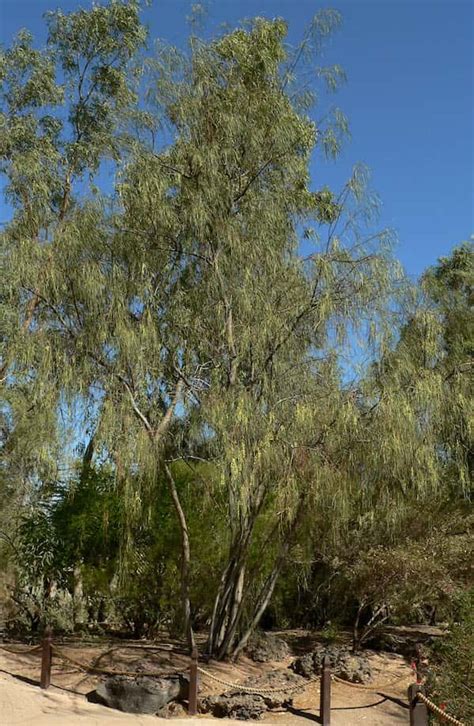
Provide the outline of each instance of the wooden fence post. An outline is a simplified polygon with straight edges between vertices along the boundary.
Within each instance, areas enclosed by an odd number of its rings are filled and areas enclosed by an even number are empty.
[[[331,713],[330,715],[331,707],[331,675],[328,656],[324,656],[322,664],[320,691],[320,714],[321,724],[324,726],[330,726]]]
[[[188,709],[188,714],[194,716],[197,712],[197,702],[198,680],[198,652],[196,647],[193,647],[191,655],[189,688]]]
[[[41,668],[40,687],[43,689],[48,689],[50,685],[51,679],[52,649],[52,631],[49,625],[45,629],[42,644],[42,653]]]
[[[424,692],[424,687],[419,684],[411,684],[408,689],[408,695],[410,714],[410,726],[428,726],[428,710],[426,705],[417,699],[417,692]]]

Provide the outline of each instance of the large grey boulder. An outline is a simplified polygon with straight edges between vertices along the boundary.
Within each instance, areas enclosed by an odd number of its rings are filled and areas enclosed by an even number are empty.
[[[98,686],[90,699],[107,706],[124,712],[133,713],[155,714],[171,701],[184,699],[187,694],[187,682],[178,676],[162,678],[115,676],[111,676]]]
[[[287,657],[290,653],[289,647],[285,640],[270,633],[259,632],[253,637],[246,649],[246,653],[250,658],[256,662],[280,661]]]
[[[332,673],[339,678],[355,683],[366,683],[372,681],[372,675],[370,665],[367,657],[361,654],[354,654],[347,649],[334,646],[330,646],[326,647],[320,646],[313,652],[296,659],[290,666],[294,672],[307,678],[311,678],[320,674],[321,672],[323,658],[327,656],[329,660],[329,665]]]

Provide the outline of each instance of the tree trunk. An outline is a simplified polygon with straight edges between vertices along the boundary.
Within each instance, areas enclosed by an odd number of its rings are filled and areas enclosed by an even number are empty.
[[[81,630],[86,622],[86,615],[83,592],[83,582],[81,566],[79,563],[75,565],[73,573],[73,608],[74,630]]]
[[[175,482],[170,469],[165,462],[165,470],[168,481],[170,494],[172,498],[180,527],[182,551],[181,572],[181,581],[182,601],[184,617],[184,629],[188,644],[191,651],[195,646],[195,641],[191,617],[190,587],[189,585],[191,556],[189,534],[186,518],[180,501]]]
[[[254,616],[247,628],[232,652],[232,658],[236,659],[245,646],[258,625],[264,613],[270,602],[277,581],[283,565],[283,561],[278,561],[275,565],[264,586],[256,605]]]
[[[259,623],[271,599],[279,576],[293,542],[294,536],[304,510],[305,497],[302,496],[293,520],[288,527],[270,574],[266,578],[253,608],[253,615],[243,634],[237,640],[237,635],[241,626],[244,612],[245,598],[249,591],[245,587],[245,565],[255,522],[256,514],[247,521],[247,529],[239,545],[234,546],[234,555],[225,571],[218,596],[219,600],[215,609],[218,613],[214,620],[210,653],[220,659],[228,657],[235,659],[246,645],[250,637]]]
[[[206,648],[209,655],[213,655],[216,638],[216,626],[219,615],[219,609],[222,596],[225,589],[230,563],[229,563],[223,573],[220,580],[219,587],[214,602],[213,611],[211,619],[210,629]]]
[[[224,622],[218,644],[217,656],[219,659],[227,656],[232,647],[240,620],[242,615],[245,577],[245,563],[241,563],[235,571],[234,580],[228,605],[228,616]]]
[[[358,619],[356,620],[357,626],[357,638],[354,650],[359,649],[364,641],[384,622],[388,619],[388,608],[384,602],[380,607],[375,610],[372,615],[367,624],[364,626],[362,634],[358,634]]]
[[[359,604],[357,612],[356,617],[353,628],[353,638],[352,649],[354,653],[358,651],[360,647],[359,627],[360,619],[363,610],[365,606],[365,601]]]
[[[304,507],[305,498],[302,497],[299,504],[294,518],[287,532],[272,570],[266,580],[257,599],[254,609],[254,615],[242,636],[234,648],[231,655],[233,659],[237,658],[239,654],[246,645],[250,637],[254,632],[271,600],[277,581],[285,562],[293,542],[294,535],[300,522]]]
[[[224,657],[231,644],[238,625],[245,591],[245,565],[253,528],[254,518],[246,520],[245,527],[241,528],[230,547],[228,565],[224,571],[214,605],[213,614],[207,646],[208,654],[220,658]]]

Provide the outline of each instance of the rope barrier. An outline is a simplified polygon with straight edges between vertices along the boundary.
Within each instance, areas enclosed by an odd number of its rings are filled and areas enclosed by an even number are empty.
[[[331,678],[335,681],[340,683],[355,688],[372,691],[378,691],[383,690],[403,681],[410,677],[410,674],[404,675],[390,681],[384,683],[380,685],[370,685],[355,683],[341,678],[331,673]]]
[[[263,696],[268,695],[290,693],[304,690],[307,686],[320,681],[320,675],[306,680],[302,683],[274,688],[259,688],[247,686],[220,678],[198,665],[198,671],[203,675],[222,685],[232,689]],[[157,677],[167,677],[179,675],[177,671],[161,673],[154,673],[138,671],[116,670],[107,669],[85,664],[63,653],[57,646],[53,646],[53,653],[62,660],[80,669],[81,671],[105,675],[114,675],[134,677],[142,676]],[[359,684],[342,679],[332,674],[331,678],[335,681],[348,686],[364,690],[375,691],[387,688],[407,679],[406,675],[378,686]],[[42,646],[38,645],[26,650],[12,650],[0,644],[0,648],[12,654],[18,655],[29,654],[41,651]]]
[[[226,680],[217,676],[201,666],[197,666],[197,671],[206,677],[226,687],[236,691],[258,695],[263,697],[275,694],[288,694],[303,690],[313,683],[320,683],[320,675],[297,684],[272,688],[257,688]],[[93,673],[112,676],[145,677],[163,678],[180,675],[177,671],[161,673],[155,673],[139,671],[111,670],[85,664],[63,653],[57,646],[53,646],[52,651],[58,658],[86,673]],[[444,711],[429,699],[421,692],[417,692],[416,698],[425,704],[429,710],[442,720],[455,726],[465,726],[462,722]],[[371,691],[380,691],[403,681],[407,679],[407,674],[377,686],[354,683],[343,679],[331,673],[331,680],[355,688]],[[16,650],[0,644],[0,649],[15,655],[27,655],[42,651],[42,645],[40,644],[26,650]]]
[[[464,726],[464,724],[451,715],[446,713],[439,707],[431,701],[421,692],[417,692],[416,698],[423,702],[427,707],[432,712],[445,721],[456,726]]]
[[[305,682],[276,688],[260,688],[252,687],[223,679],[208,671],[200,666],[198,666],[198,671],[203,675],[224,686],[231,689],[263,696],[268,695],[290,693],[303,690],[311,684],[320,682],[320,676],[305,680]],[[169,677],[178,675],[177,671],[162,673],[154,673],[138,671],[112,670],[84,664],[66,655],[54,647],[53,651],[58,657],[85,672],[90,672],[107,675],[116,675],[134,677],[140,676],[163,677]],[[333,680],[349,686],[365,690],[375,691],[383,689],[407,679],[406,675],[378,686],[371,686],[353,683],[332,675]]]
[[[82,663],[64,654],[55,646],[53,646],[53,653],[62,660],[75,666],[84,672],[88,673],[88,672],[106,675],[114,675],[134,677],[150,677],[161,678],[180,675],[177,671],[161,673],[157,673],[138,671],[112,670],[89,665]]]
[[[42,645],[40,644],[30,648],[29,648],[25,650],[13,650],[10,648],[3,645],[0,645],[0,649],[12,654],[17,655],[26,655],[34,653],[39,651],[42,650]]]
[[[302,690],[313,683],[320,682],[321,676],[319,675],[304,682],[292,685],[286,687],[266,689],[262,688],[249,687],[233,682],[222,679],[203,668],[198,665],[198,671],[220,684],[232,689],[260,695],[278,694],[294,692]],[[358,684],[345,680],[333,675],[331,676],[333,680],[338,682],[355,688],[359,688],[365,690],[376,691],[387,688],[405,680],[409,677],[408,674],[378,686]]]
[[[248,687],[242,684],[224,680],[213,674],[200,666],[197,667],[198,672],[222,685],[223,685],[231,689],[263,696],[268,695],[289,693],[304,689],[313,682],[320,682],[320,676],[307,680],[303,683],[296,684],[285,687],[277,688],[262,688]]]

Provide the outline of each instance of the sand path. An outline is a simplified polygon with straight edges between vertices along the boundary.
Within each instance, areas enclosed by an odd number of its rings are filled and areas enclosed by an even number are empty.
[[[239,722],[206,717],[162,719],[154,716],[124,714],[87,701],[84,694],[95,688],[98,678],[57,665],[53,672],[53,686],[43,692],[38,686],[39,655],[14,655],[0,649],[0,726],[88,726],[129,724],[135,726],[166,723],[170,726],[183,726],[197,720],[200,726],[215,726]],[[370,657],[376,686],[393,679],[403,678],[396,686],[380,692],[358,689],[336,682],[332,686],[331,726],[401,726],[410,722],[406,705],[406,689],[412,675],[407,664],[398,656],[377,654]],[[319,722],[319,684],[311,684],[302,693],[295,696],[292,708],[266,714],[263,722],[264,726],[308,726]],[[133,666],[136,661],[130,661],[133,651],[119,648],[111,654],[104,648],[68,649],[69,653],[83,662],[90,662],[93,655],[97,658],[107,657],[106,667]],[[221,677],[242,681],[249,677],[260,675],[268,669],[282,664],[255,664],[245,658],[238,666],[227,664],[215,664],[213,668]],[[167,655],[173,665],[185,669],[188,661],[184,657]],[[220,692],[218,687],[205,679],[202,685],[202,693]],[[151,663],[154,656],[147,651],[146,660]],[[133,658],[143,658],[144,653],[140,653]]]

